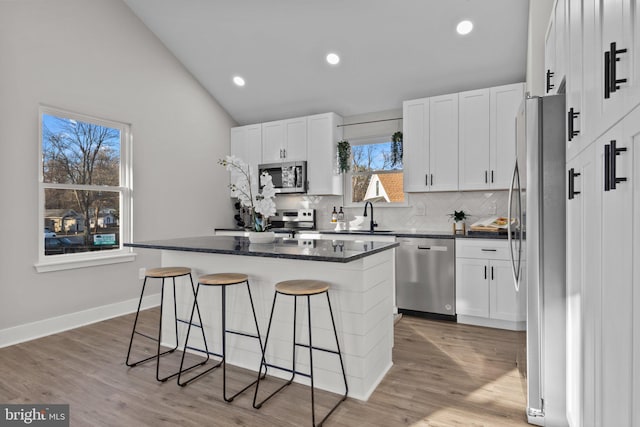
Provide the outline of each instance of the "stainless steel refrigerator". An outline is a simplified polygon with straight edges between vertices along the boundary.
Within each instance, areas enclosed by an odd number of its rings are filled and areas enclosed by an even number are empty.
[[[509,216],[517,219],[509,234],[515,287],[521,292],[527,292],[527,414],[529,423],[548,426],[567,426],[566,411],[566,367],[565,215],[565,95],[544,96],[524,99],[516,118],[516,133],[517,153],[509,199]]]

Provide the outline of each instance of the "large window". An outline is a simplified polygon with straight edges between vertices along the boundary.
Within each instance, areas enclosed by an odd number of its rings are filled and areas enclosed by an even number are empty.
[[[404,203],[402,157],[393,154],[393,144],[387,136],[383,138],[369,138],[350,141],[351,147],[351,169],[348,177],[350,184],[348,190],[350,203],[359,203],[367,201],[383,204]]]
[[[131,216],[130,155],[130,134],[128,125],[94,118],[41,106],[40,113],[40,144],[41,148],[40,165],[40,262],[50,259],[68,258],[73,259],[101,258],[123,252],[123,239],[129,238]]]

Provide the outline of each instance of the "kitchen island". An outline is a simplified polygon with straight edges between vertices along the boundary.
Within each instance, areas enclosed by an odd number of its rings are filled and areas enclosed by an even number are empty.
[[[266,333],[276,283],[283,280],[304,279],[318,279],[331,283],[330,296],[346,370],[350,397],[366,401],[392,365],[395,249],[398,243],[369,241],[366,236],[357,241],[277,239],[271,244],[253,244],[245,237],[207,236],[131,243],[124,245],[135,248],[161,250],[161,266],[183,266],[192,268],[195,280],[202,274],[233,272],[249,274],[261,335]],[[293,298],[278,298],[266,359],[280,366],[291,367],[291,351],[293,308]],[[219,352],[221,348],[220,326],[220,289],[203,287],[199,296],[199,305],[210,351]],[[261,355],[256,339],[231,334],[227,338],[227,363],[255,371],[259,368]],[[245,286],[230,287],[227,292],[227,324],[229,329],[251,332],[254,328]],[[315,387],[342,394],[343,388],[339,362],[336,356],[314,351]],[[336,348],[328,310],[324,298],[311,298],[314,346]],[[187,279],[176,286],[179,319],[188,320],[193,299]],[[306,304],[298,304],[297,342],[307,342]],[[164,311],[163,344],[171,345],[173,315],[169,309]],[[300,347],[297,352],[296,365],[301,371],[308,372],[308,351]],[[197,333],[191,333],[190,346],[204,348]],[[272,369],[268,374],[288,378],[287,373]],[[180,337],[186,336],[186,324],[180,323]],[[164,294],[170,308],[172,292]],[[296,381],[308,384],[307,378],[297,376]]]

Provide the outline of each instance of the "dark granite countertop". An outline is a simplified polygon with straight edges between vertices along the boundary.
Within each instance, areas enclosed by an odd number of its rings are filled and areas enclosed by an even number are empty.
[[[473,238],[496,239],[507,239],[507,233],[485,232],[471,232],[467,234],[454,234],[450,232],[442,231],[416,230],[394,230],[387,232],[376,232],[372,233],[360,230],[342,230],[338,231],[334,230],[318,230],[317,233],[322,234],[340,234],[361,235],[364,237],[369,235],[384,236],[406,237],[425,238],[455,239],[458,238]]]
[[[276,238],[275,243],[263,244],[256,244],[250,243],[248,238],[231,236],[204,236],[129,243],[123,245],[127,247],[221,254],[278,258],[317,261],[346,263],[390,249],[400,246],[394,242],[380,242],[368,241],[365,235],[361,241],[303,240]]]

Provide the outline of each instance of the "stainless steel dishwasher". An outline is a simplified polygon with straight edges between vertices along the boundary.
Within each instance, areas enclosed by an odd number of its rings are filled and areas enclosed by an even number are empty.
[[[417,314],[428,313],[435,314],[439,317],[455,319],[455,239],[413,238],[398,237],[397,241],[401,244],[396,250],[396,300],[399,311],[409,314],[413,313]]]

